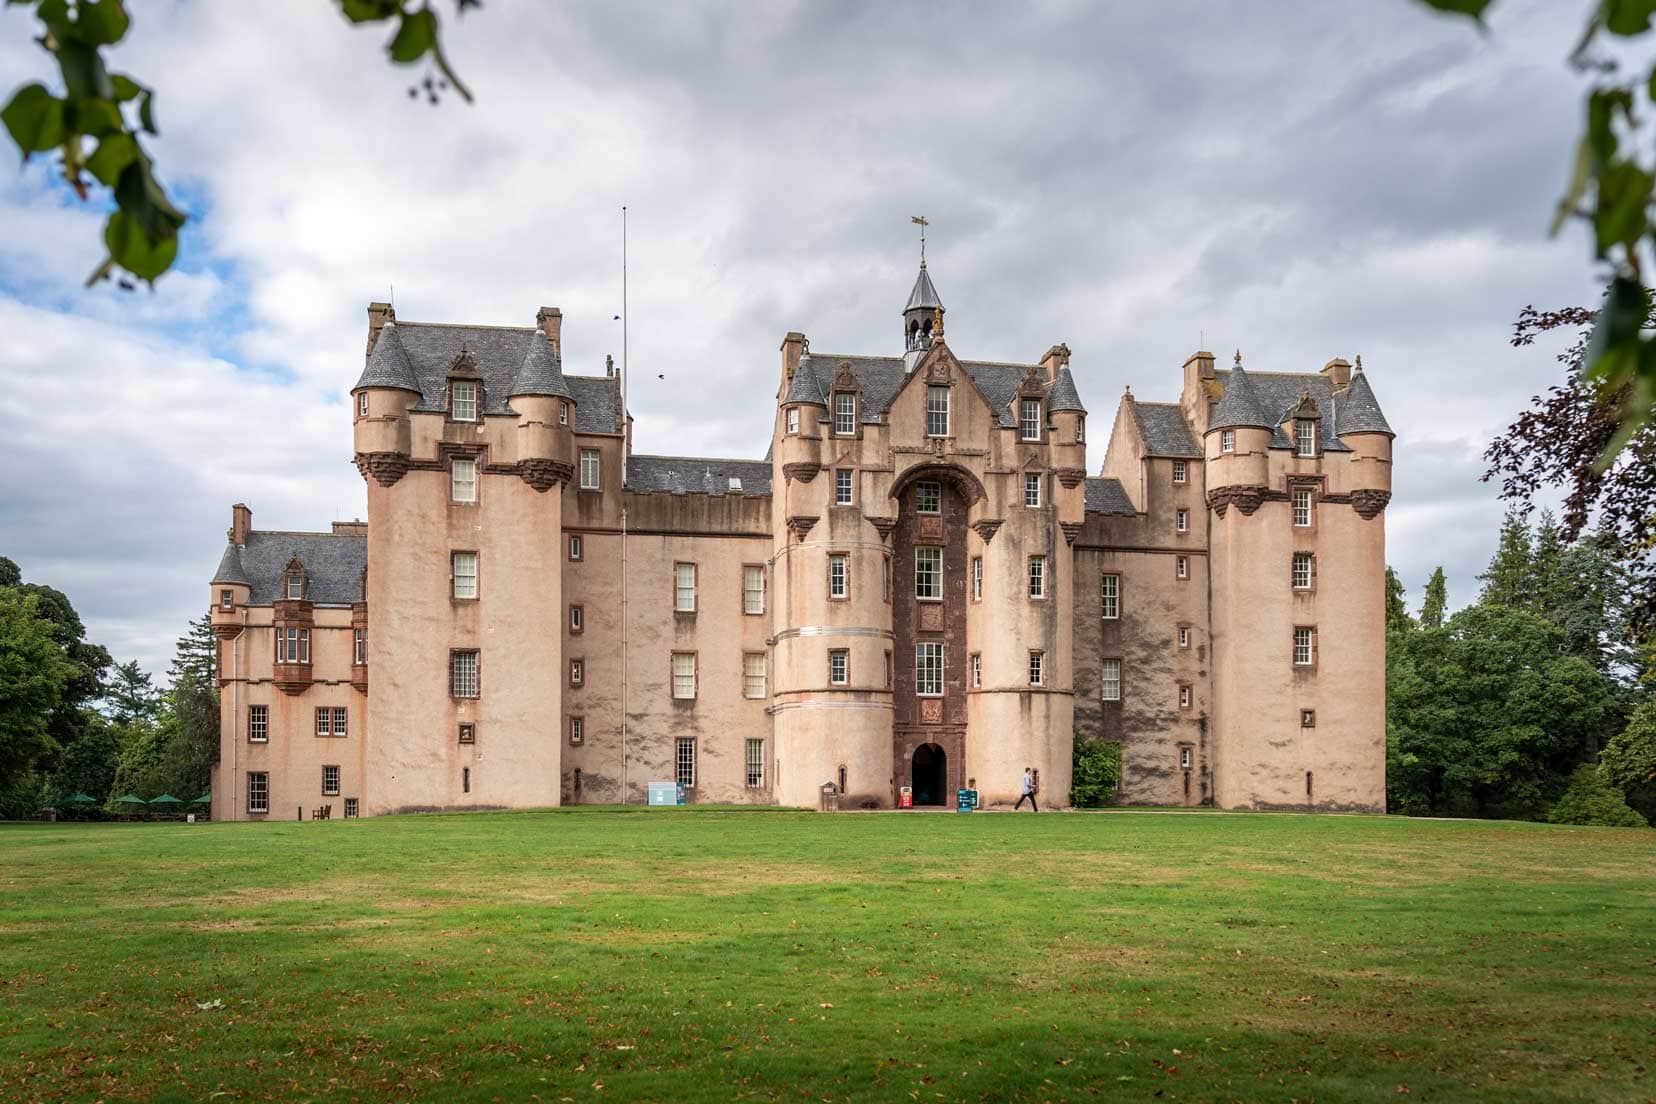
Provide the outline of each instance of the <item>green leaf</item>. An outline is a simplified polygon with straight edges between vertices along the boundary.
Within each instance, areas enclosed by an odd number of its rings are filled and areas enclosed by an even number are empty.
[[[84,134],[95,137],[124,132],[125,123],[115,102],[107,99],[89,97],[69,100],[65,106],[64,116],[66,128],[73,134]]]
[[[409,63],[417,60],[435,47],[437,39],[437,16],[427,8],[404,14],[398,31],[389,46],[389,51],[393,60],[399,63]]]
[[[1648,225],[1648,209],[1656,182],[1650,174],[1631,162],[1621,162],[1600,174],[1597,184],[1597,202],[1593,220],[1599,256],[1607,254],[1612,246],[1620,244],[1632,248],[1643,235]]]
[[[1649,315],[1649,300],[1647,290],[1631,276],[1617,275],[1608,289],[1582,360],[1583,375],[1613,385],[1631,376],[1639,357],[1639,341],[1642,328]]]
[[[121,209],[132,217],[151,239],[156,240],[173,235],[186,220],[186,216],[172,205],[164,190],[153,174],[149,160],[140,150],[138,155],[122,172],[115,186],[115,198]]]
[[[122,132],[104,138],[99,144],[96,151],[87,161],[87,169],[104,185],[114,188],[122,173],[133,160],[141,155],[136,140],[129,134]]]
[[[153,116],[153,93],[146,89],[141,95],[139,102],[139,118],[141,128],[147,133],[154,135],[159,135]]]
[[[1611,33],[1624,37],[1638,35],[1651,29],[1653,15],[1656,15],[1656,0],[1603,0],[1602,13],[1604,25]]]
[[[4,109],[0,109],[0,116],[15,142],[26,158],[31,153],[48,151],[62,144],[67,136],[64,120],[64,103],[48,92],[42,84],[34,83],[25,86],[18,91]]]
[[[131,21],[124,9],[123,0],[80,0],[77,8],[78,18],[72,26],[72,36],[81,42],[91,46],[111,45],[119,41],[126,34]]]
[[[56,53],[69,99],[93,98],[114,100],[115,91],[101,56],[95,48],[72,40],[58,42]]]
[[[146,91],[144,87],[123,74],[112,74],[111,79],[114,92],[114,99],[118,102],[128,102]]]
[[[1428,6],[1441,12],[1466,16],[1481,23],[1483,13],[1493,0],[1421,0]]]
[[[387,19],[401,11],[401,0],[340,0],[341,11],[351,23],[377,22]]]
[[[140,278],[152,282],[169,268],[176,257],[177,245],[176,233],[157,241],[152,241],[135,219],[124,210],[118,210],[111,215],[106,225],[104,239],[112,260]]]

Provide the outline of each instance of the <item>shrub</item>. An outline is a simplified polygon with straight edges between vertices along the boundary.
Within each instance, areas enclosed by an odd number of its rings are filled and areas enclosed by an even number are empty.
[[[1116,797],[1116,788],[1120,778],[1120,744],[1102,739],[1085,740],[1078,738],[1074,742],[1071,805],[1080,808],[1096,808],[1113,804]]]
[[[1646,819],[1627,805],[1620,791],[1606,780],[1595,765],[1582,765],[1573,773],[1569,787],[1563,796],[1551,809],[1548,818],[1551,823],[1619,827],[1645,827]]]

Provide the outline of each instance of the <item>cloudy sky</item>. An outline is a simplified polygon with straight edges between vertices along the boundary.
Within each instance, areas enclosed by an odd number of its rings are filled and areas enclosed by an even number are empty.
[[[930,267],[949,312],[950,344],[968,358],[1028,360],[1064,340],[1089,410],[1107,425],[1125,385],[1142,398],[1173,398],[1184,358],[1200,344],[1262,370],[1315,370],[1332,356],[1361,354],[1399,438],[1388,552],[1415,599],[1434,563],[1447,566],[1455,603],[1471,597],[1501,510],[1477,459],[1486,440],[1557,373],[1549,350],[1512,351],[1506,342],[1519,307],[1591,303],[1593,270],[1582,233],[1544,236],[1578,120],[1580,84],[1562,61],[1587,5],[1543,0],[1500,0],[1486,36],[1405,0],[977,5],[826,2],[732,6],[494,1],[445,30],[451,58],[478,98],[432,106],[406,92],[424,74],[383,61],[384,29],[349,30],[329,2],[143,5],[113,64],[158,88],[157,165],[191,214],[179,267],[151,293],[79,288],[99,260],[100,214],[70,197],[43,161],[0,173],[0,408],[13,439],[0,481],[0,552],[72,597],[97,641],[161,670],[185,621],[205,608],[232,501],[250,502],[258,528],[319,529],[365,510],[351,454],[347,392],[361,368],[366,302],[392,294],[400,318],[530,325],[540,304],[564,308],[566,371],[596,373],[620,345],[620,206],[630,207],[631,400],[640,452],[761,457],[784,332],[802,329],[818,351],[894,353],[918,251],[910,214],[931,218]],[[8,81],[53,80],[23,9],[0,14],[0,69]]]

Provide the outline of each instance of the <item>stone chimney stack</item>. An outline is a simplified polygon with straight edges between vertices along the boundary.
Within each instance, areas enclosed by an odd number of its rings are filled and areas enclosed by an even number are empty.
[[[536,319],[538,327],[546,334],[554,352],[561,358],[561,331],[562,313],[560,308],[544,306],[538,309]]]
[[[1040,362],[1046,381],[1050,383],[1054,381],[1060,369],[1068,366],[1070,359],[1071,351],[1067,345],[1060,343],[1049,348],[1043,355]]]
[[[1343,358],[1336,357],[1327,362],[1321,370],[1322,374],[1329,379],[1332,387],[1337,391],[1342,390],[1349,386],[1351,378],[1351,364]]]
[[[369,304],[367,309],[368,319],[368,330],[365,357],[371,356],[380,333],[387,321],[395,321],[394,309],[390,303],[375,301]]]
[[[232,508],[232,524],[228,534],[230,542],[238,546],[246,546],[251,529],[251,509],[245,503],[235,503]]]
[[[781,345],[784,382],[790,382],[796,372],[804,351],[806,339],[804,334],[797,332],[789,332],[785,337]]]

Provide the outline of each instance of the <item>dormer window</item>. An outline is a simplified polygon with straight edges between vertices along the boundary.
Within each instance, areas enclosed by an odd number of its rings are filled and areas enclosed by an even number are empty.
[[[1023,399],[1020,404],[1020,439],[1027,441],[1037,441],[1041,439],[1041,402],[1037,399]]]
[[[834,411],[833,426],[835,435],[850,436],[855,434],[856,426],[856,394],[849,392],[837,392],[834,396]]]
[[[286,574],[284,582],[284,596],[290,600],[302,600],[304,596],[304,577],[302,572],[293,569]]]
[[[1296,450],[1296,455],[1303,457],[1314,457],[1318,454],[1317,423],[1315,419],[1299,418],[1294,420],[1294,430]]]
[[[451,417],[454,421],[473,422],[478,420],[479,383],[472,381],[455,380],[450,383],[451,407]]]

